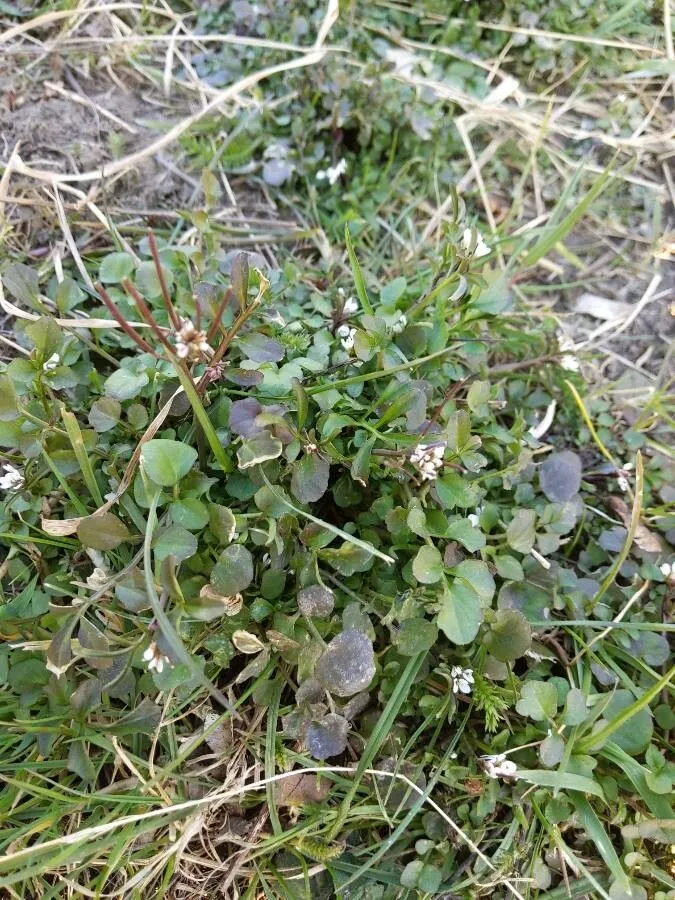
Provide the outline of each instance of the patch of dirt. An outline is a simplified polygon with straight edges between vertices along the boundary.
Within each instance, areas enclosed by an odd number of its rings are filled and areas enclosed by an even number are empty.
[[[117,157],[142,149],[180,118],[184,112],[141,91],[124,90],[118,85],[98,79],[76,79],[65,71],[61,80],[46,72],[44,80],[33,79],[29,84],[20,72],[12,73],[6,60],[0,67],[0,162],[6,163],[18,143],[21,161],[38,169],[59,172],[78,172],[100,169]],[[157,208],[175,208],[186,205],[193,191],[190,179],[181,177],[180,170],[164,157],[148,158],[124,175],[96,184],[96,203],[112,204],[130,211]],[[48,237],[37,224],[36,215],[40,207],[27,202],[41,187],[35,181],[14,175],[11,180],[9,196],[22,198],[25,203],[8,204],[9,217],[15,227],[32,236],[28,246],[40,244]],[[115,121],[101,110],[106,111],[121,121]],[[88,191],[89,184],[75,186]],[[50,214],[50,227],[54,224]]]

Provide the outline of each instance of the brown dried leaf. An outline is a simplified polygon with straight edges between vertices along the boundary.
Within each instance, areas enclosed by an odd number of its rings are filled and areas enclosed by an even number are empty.
[[[652,532],[642,523],[638,523],[635,534],[634,540],[639,549],[647,553],[658,553],[663,552],[663,548],[660,538]],[[622,521],[626,528],[630,528],[631,512],[629,507],[622,498],[615,496],[609,496],[608,501],[609,505]]]
[[[324,800],[328,795],[331,783],[329,779],[312,774],[305,774],[299,773],[288,777],[274,784],[274,798],[277,806],[293,806],[305,803],[318,803]]]

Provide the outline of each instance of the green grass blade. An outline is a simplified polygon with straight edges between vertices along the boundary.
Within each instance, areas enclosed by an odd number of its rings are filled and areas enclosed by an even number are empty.
[[[265,777],[270,778],[275,775],[276,763],[276,741],[279,705],[283,686],[282,681],[277,681],[274,685],[270,699],[267,714],[267,726],[265,748]],[[266,787],[268,810],[271,824],[275,835],[280,835],[283,830],[279,818],[277,805],[275,801],[275,783],[269,783]]]
[[[630,885],[610,838],[587,799],[583,796],[575,793],[570,798],[575,808],[586,833],[593,842],[616,882],[628,891]]]
[[[601,747],[608,738],[638,712],[647,707],[652,700],[668,685],[675,675],[675,667],[673,667],[656,682],[640,697],[633,703],[621,711],[619,715],[600,730],[587,736],[578,743],[576,750],[580,753],[586,753],[597,747]]]
[[[549,227],[521,262],[522,268],[528,268],[534,265],[545,256],[561,241],[565,238],[576,224],[586,213],[592,204],[603,191],[611,174],[611,169],[614,164],[615,158],[614,156],[608,165],[576,207],[553,228]],[[562,208],[562,199],[559,204]]]
[[[369,768],[380,747],[388,735],[398,713],[403,705],[426,656],[426,651],[410,659],[387,703],[364,749],[351,785],[342,803],[336,819],[328,835],[329,839],[334,839],[343,825],[358,789],[365,770]]]
[[[347,251],[353,274],[355,285],[363,310],[367,313],[373,315],[373,308],[367,293],[365,282],[359,262],[355,252],[348,225],[346,223],[345,228],[345,240]]]
[[[79,424],[74,414],[62,407],[61,414],[64,425],[87,487],[97,506],[102,506],[104,502],[87,453]]]
[[[212,451],[223,472],[230,472],[233,466],[220,441],[213,425],[194,386],[192,379],[181,366],[177,365],[176,370],[187,397],[193,410],[194,415],[202,429]]]
[[[593,795],[602,799],[604,796],[600,785],[592,779],[567,772],[548,770],[522,770],[518,769],[518,779],[540,787],[549,787],[559,790],[575,791]]]
[[[341,537],[344,540],[358,547],[390,564],[394,564],[395,560],[391,557],[383,553],[372,545],[315,516],[294,506],[284,497],[276,491],[264,472],[259,466],[260,473],[266,485],[276,499],[283,503],[293,512],[297,515],[303,517]]]

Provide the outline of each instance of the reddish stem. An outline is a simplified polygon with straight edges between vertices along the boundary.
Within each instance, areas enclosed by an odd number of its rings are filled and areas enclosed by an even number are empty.
[[[145,352],[151,353],[153,356],[157,356],[156,352],[152,348],[124,318],[115,305],[112,299],[100,283],[96,283],[95,288],[106,307],[125,333],[130,338]]]
[[[207,341],[211,342],[217,332],[226,308],[233,295],[232,288],[228,288],[225,293],[220,303],[215,316],[211,324],[207,333]]]
[[[155,237],[153,232],[149,229],[148,236],[148,242],[160,285],[163,300],[170,319],[175,330],[179,331],[181,327],[181,323],[173,305],[168,289],[161,264],[159,253]]]
[[[121,284],[135,302],[140,314],[144,320],[150,327],[161,342],[168,351],[171,356],[175,356],[175,349],[166,338],[162,330],[154,318],[149,308],[144,299],[132,283],[126,278]]]

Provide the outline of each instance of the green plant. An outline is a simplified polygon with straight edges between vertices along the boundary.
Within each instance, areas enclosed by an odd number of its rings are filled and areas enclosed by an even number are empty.
[[[672,587],[659,569],[668,517],[652,516],[648,555],[612,566],[616,535],[588,510],[602,504],[608,480],[626,475],[613,461],[624,454],[616,432],[592,429],[601,449],[576,452],[598,405],[578,410],[559,364],[553,325],[523,331],[494,299],[479,234],[465,227],[460,206],[434,268],[381,282],[360,260],[348,231],[347,248],[358,300],[332,282],[311,290],[293,267],[273,273],[250,269],[246,253],[223,258],[207,220],[196,250],[148,237],[135,258],[117,250],[98,260],[100,308],[73,280],[41,286],[34,270],[16,263],[4,270],[4,286],[34,317],[16,324],[16,339],[26,351],[0,373],[0,440],[8,452],[1,513],[7,553],[2,628],[5,710],[17,720],[4,741],[10,803],[0,884],[24,886],[69,862],[71,880],[96,876],[100,887],[126,881],[93,861],[104,847],[127,847],[140,865],[139,828],[104,828],[99,843],[73,842],[64,854],[48,849],[24,871],[25,822],[11,807],[25,794],[46,838],[58,835],[59,815],[52,816],[42,773],[64,764],[71,775],[61,790],[67,815],[79,811],[83,836],[103,822],[89,791],[109,784],[112,758],[128,759],[141,780],[116,794],[121,810],[147,810],[152,796],[134,793],[142,783],[178,804],[186,795],[190,759],[176,749],[210,694],[216,712],[204,735],[238,722],[245,699],[271,710],[264,753],[266,777],[308,759],[338,761],[350,746],[360,760],[350,781],[337,782],[341,804],[304,809],[305,787],[295,803],[294,858],[322,859],[336,884],[375,876],[369,864],[350,869],[348,845],[374,791],[386,822],[406,814],[406,790],[373,782],[366,771],[400,768],[422,788],[419,815],[430,796],[423,769],[437,762],[431,786],[485,791],[477,805],[457,808],[459,835],[475,835],[479,817],[532,795],[539,810],[575,804],[613,877],[612,891],[639,891],[639,874],[608,853],[597,812],[625,777],[613,753],[648,754],[634,775],[645,812],[667,819],[667,764],[654,743],[653,707],[673,676],[653,672],[669,658],[660,617]],[[453,867],[463,854],[462,838],[453,850],[425,812],[426,831],[400,873],[400,884],[422,891],[458,890]],[[645,474],[638,452],[631,536],[664,477],[658,459],[650,459]],[[653,583],[650,599],[613,629],[610,622],[641,577]],[[560,403],[552,443],[542,444],[535,425],[553,398]],[[284,847],[278,787],[267,786],[274,837]],[[83,335],[84,314],[111,324]],[[454,753],[448,745],[448,722],[461,723]],[[558,847],[562,839],[546,825],[538,839]],[[609,627],[607,641],[592,645],[593,629]],[[70,298],[59,324],[48,312],[52,302],[59,308]],[[504,869],[519,869],[517,852]]]

